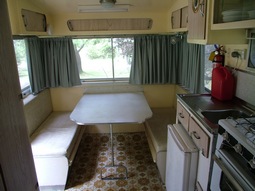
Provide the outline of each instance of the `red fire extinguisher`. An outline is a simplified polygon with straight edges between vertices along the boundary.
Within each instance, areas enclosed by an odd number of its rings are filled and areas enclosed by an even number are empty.
[[[210,60],[213,62],[213,68],[220,66],[224,66],[225,55],[224,57],[225,52],[223,46],[220,46],[214,45],[215,49],[216,50],[212,52],[209,59]]]

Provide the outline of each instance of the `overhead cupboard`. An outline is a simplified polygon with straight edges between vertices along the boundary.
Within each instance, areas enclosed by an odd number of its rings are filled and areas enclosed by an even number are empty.
[[[255,1],[253,0],[213,0],[213,4],[212,9],[213,17],[211,21],[211,27],[213,30],[228,29],[235,29],[250,28],[254,28],[255,26]]]
[[[171,19],[172,29],[173,29],[181,31],[183,30],[184,31],[186,30],[188,22],[188,7],[186,6],[184,7],[183,7],[172,12]]]
[[[230,24],[230,22],[218,23],[221,17],[222,20],[222,10],[220,14],[218,9],[224,9],[218,7],[227,7],[223,5],[225,1],[228,5],[228,2],[232,2],[236,3],[236,1],[245,1],[245,0],[236,0],[232,1],[228,0],[188,0],[188,43],[207,44],[243,44],[247,43],[246,40],[246,28],[248,28],[255,25],[255,21],[251,20],[240,21],[240,22],[234,24]],[[223,30],[215,30],[217,29],[225,29]],[[218,21],[216,22],[217,19],[213,19],[217,17]],[[220,16],[214,16],[218,14]],[[241,27],[237,26],[240,24]],[[247,2],[251,0],[246,0]],[[235,27],[233,26],[238,25]],[[226,21],[226,19],[223,20]],[[229,27],[232,26],[234,27]]]

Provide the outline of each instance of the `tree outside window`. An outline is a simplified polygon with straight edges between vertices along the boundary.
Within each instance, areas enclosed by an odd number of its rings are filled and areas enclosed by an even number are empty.
[[[94,38],[92,39],[74,39],[73,42],[75,47],[78,65],[81,80],[82,79],[97,80],[101,79],[102,80],[112,80],[125,79],[129,78],[133,53],[133,38]]]

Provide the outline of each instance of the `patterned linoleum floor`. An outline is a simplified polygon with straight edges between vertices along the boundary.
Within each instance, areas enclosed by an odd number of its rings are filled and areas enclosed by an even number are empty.
[[[141,132],[141,133],[120,133],[113,134],[114,150],[114,156],[115,165],[123,165],[127,167],[128,173],[128,179],[110,180],[101,180],[101,169],[103,177],[110,177],[114,175],[116,177],[121,177],[125,176],[125,168],[121,167],[102,169],[105,165],[111,165],[111,155],[110,138],[109,134],[84,134],[75,159],[70,169],[66,187],[66,191],[163,191],[165,190],[161,183],[156,165],[153,161],[150,152],[145,133]]]

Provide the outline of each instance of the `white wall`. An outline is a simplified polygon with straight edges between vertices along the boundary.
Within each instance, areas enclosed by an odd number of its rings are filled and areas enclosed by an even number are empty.
[[[237,97],[245,101],[254,106],[255,106],[255,75],[240,71],[236,71],[235,74],[237,79],[236,90],[236,97]]]

